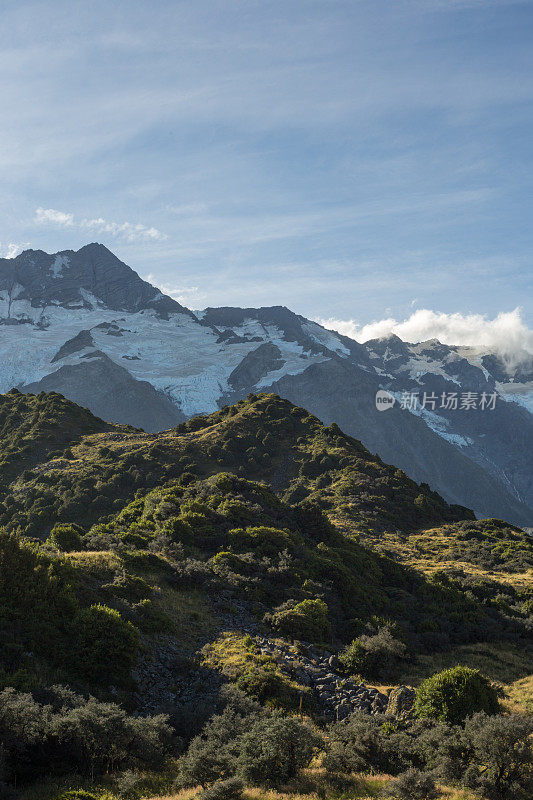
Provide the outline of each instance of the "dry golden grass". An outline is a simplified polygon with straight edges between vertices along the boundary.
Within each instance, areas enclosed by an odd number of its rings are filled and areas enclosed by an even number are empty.
[[[159,607],[172,621],[174,634],[183,646],[198,647],[200,643],[215,635],[220,628],[220,624],[210,609],[204,596],[194,591],[177,591],[167,586],[163,586],[159,597],[154,601]]]
[[[73,564],[73,566],[79,567],[85,571],[115,571],[121,568],[122,563],[117,553],[110,551],[80,551],[78,552],[71,552],[64,555],[65,559]]]
[[[525,711],[529,713],[533,713],[533,674],[529,676],[519,679],[505,687],[506,697],[503,704],[506,709],[511,712],[518,712]]]
[[[384,789],[392,777],[384,774],[372,775],[357,774],[331,777],[322,769],[309,769],[303,771],[300,776],[290,783],[277,790],[253,787],[246,787],[244,794],[245,800],[313,800],[327,798],[331,800],[371,800],[384,796]],[[439,800],[474,800],[474,795],[467,791],[441,786]],[[162,796],[152,796],[145,800],[191,800],[201,791],[200,786],[193,789],[181,790],[175,793]]]
[[[507,644],[478,643],[456,647],[450,650],[429,655],[420,656],[401,676],[402,681],[414,686],[419,685],[422,680],[435,672],[461,664],[480,670],[484,674],[492,680],[503,685],[508,685],[531,675],[533,660],[533,650]]]

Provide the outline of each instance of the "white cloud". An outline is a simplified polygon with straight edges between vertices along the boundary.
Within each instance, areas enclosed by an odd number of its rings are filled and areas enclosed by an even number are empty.
[[[0,257],[10,259],[14,258],[30,245],[29,241],[22,243],[9,243],[4,246],[0,243]]]
[[[154,227],[149,227],[139,223],[137,224],[126,222],[122,223],[110,222],[100,218],[94,219],[82,219],[79,224],[81,228],[100,233],[110,234],[114,237],[131,242],[146,240],[147,241],[159,241],[167,239],[167,235],[163,233]]]
[[[200,293],[198,287],[194,286],[184,286],[180,287],[161,284],[152,273],[144,276],[144,280],[145,280],[160,289],[162,293],[171,297],[183,305],[190,307],[190,303],[197,303],[207,295]]]
[[[115,238],[129,242],[148,241],[161,241],[167,239],[167,235],[163,233],[154,227],[150,227],[140,223],[132,223],[128,222],[118,223],[99,218],[90,219],[86,218],[77,221],[72,213],[64,212],[54,209],[47,209],[40,207],[36,209],[34,221],[38,224],[50,225],[58,227],[74,227],[99,234],[108,234]]]
[[[36,209],[35,216],[35,222],[39,224],[49,224],[61,227],[71,227],[74,223],[74,218],[73,214],[53,209],[47,209],[40,207]]]
[[[427,309],[419,309],[403,322],[390,317],[361,326],[354,320],[340,320],[331,318],[326,320],[316,320],[328,329],[335,330],[360,342],[393,334],[408,342],[419,342],[435,338],[445,344],[489,347],[503,353],[514,353],[521,349],[533,353],[533,332],[523,321],[520,308],[517,308],[510,312],[502,312],[492,319],[480,314],[443,313]]]

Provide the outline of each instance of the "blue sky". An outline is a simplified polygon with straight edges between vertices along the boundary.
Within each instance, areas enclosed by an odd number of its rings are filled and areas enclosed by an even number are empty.
[[[0,15],[0,250],[3,256],[25,246],[56,251],[100,240],[138,271],[195,309],[210,305],[287,305],[305,316],[368,323],[389,318],[402,321],[418,309],[489,317],[521,307],[524,322],[532,325],[533,2],[505,0],[254,0],[124,1],[3,0]]]

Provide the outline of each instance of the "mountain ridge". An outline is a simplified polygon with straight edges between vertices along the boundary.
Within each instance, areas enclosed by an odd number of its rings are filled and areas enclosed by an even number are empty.
[[[145,282],[104,247],[96,244],[52,255],[30,250],[18,256],[19,264],[38,260],[47,287],[32,291],[36,281],[13,285],[13,260],[0,260],[0,375],[0,392],[16,386],[24,391],[59,390],[112,422],[133,424],[151,431],[160,430],[176,420],[209,413],[254,391],[274,391],[306,407],[329,422],[336,421],[341,427],[414,477],[441,491],[449,501],[473,507],[480,516],[501,516],[522,525],[531,525],[533,514],[533,480],[526,464],[533,442],[533,416],[527,409],[533,383],[516,384],[503,363],[495,359],[493,376],[479,352],[434,342],[408,344],[396,337],[362,344],[324,328],[282,306],[240,309],[236,307],[210,308],[195,314]],[[498,402],[495,411],[398,410],[402,392],[417,392],[421,398],[424,392],[497,392]],[[384,414],[376,411],[374,399],[378,389],[387,389],[397,397],[396,407]],[[111,272],[100,269],[103,282],[100,299],[94,293],[94,263],[102,258]],[[71,259],[75,267],[60,263],[54,271],[66,273],[56,277],[52,268],[58,257]],[[514,376],[529,378],[526,362]],[[129,387],[122,403],[120,386],[126,381]],[[50,305],[45,304],[59,290],[59,299]]]

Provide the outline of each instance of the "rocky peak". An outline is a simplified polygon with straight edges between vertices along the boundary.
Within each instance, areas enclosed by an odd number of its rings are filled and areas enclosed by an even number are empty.
[[[14,259],[0,259],[0,290],[8,293],[13,300],[28,300],[33,307],[44,307],[48,305],[59,305],[65,307],[90,307],[100,303],[109,309],[133,312],[152,308],[163,316],[178,312],[194,315],[170,297],[164,295],[155,287],[140,278],[137,273],[120,260],[104,245],[92,242],[76,251],[68,250],[52,254],[39,250],[26,250]]]

